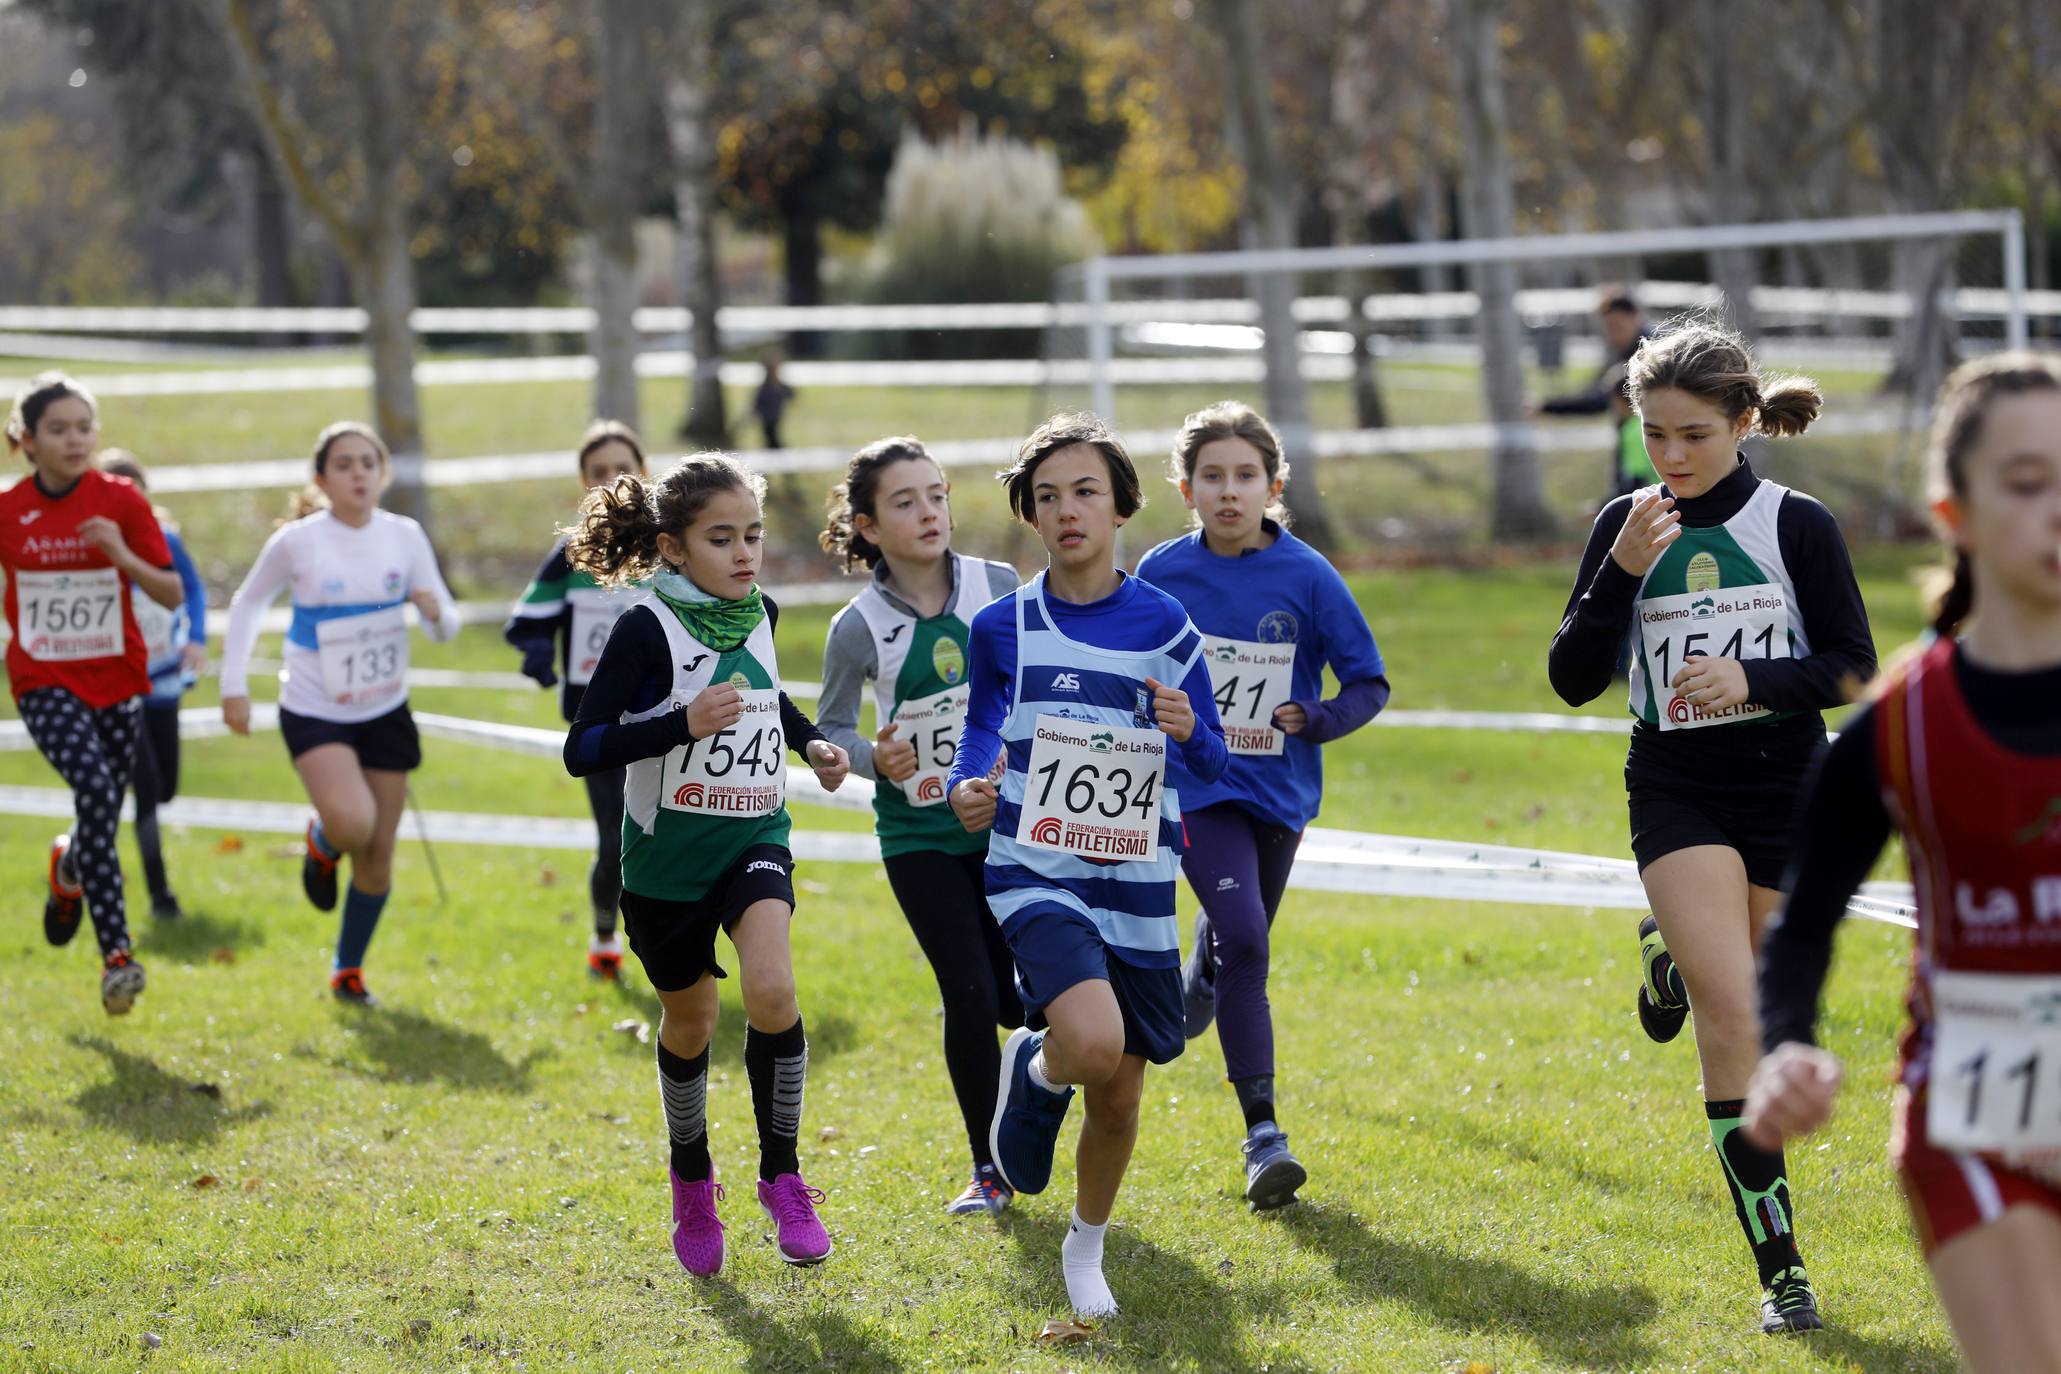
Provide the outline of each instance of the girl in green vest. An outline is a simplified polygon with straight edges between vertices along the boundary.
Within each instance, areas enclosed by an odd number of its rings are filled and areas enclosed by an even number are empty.
[[[871,569],[871,581],[832,621],[826,646],[820,725],[849,754],[855,772],[875,780],[876,828],[890,885],[937,979],[943,1006],[944,1058],[972,1148],[972,1181],[946,1208],[954,1215],[999,1213],[1014,1196],[994,1166],[988,1138],[1001,1066],[996,1029],[1022,1026],[1012,956],[986,901],[983,872],[988,835],[967,833],[944,799],[968,696],[967,649],[974,612],[1019,586],[1014,567],[953,552],[949,485],[918,439],[896,436],[860,449],[829,500],[830,516],[819,542],[846,570]],[[858,732],[862,684],[874,683],[876,734],[870,739]]]
[[[621,904],[627,938],[664,1006],[656,1058],[670,1139],[675,1254],[688,1272],[712,1277],[725,1257],[706,1128],[707,1052],[718,1014],[716,932],[726,931],[738,956],[747,1029],[743,1048],[761,1147],[758,1198],[776,1228],[779,1253],[790,1264],[812,1264],[828,1256],[832,1243],[813,1206],[823,1195],[803,1181],[797,1157],[807,1049],[791,964],[788,930],[794,905],[784,753],[790,748],[808,762],[825,791],[834,791],[847,775],[847,754],[822,736],[782,691],[772,636],[778,609],[757,585],[763,540],[762,479],[721,453],[687,458],[654,482],[630,474],[589,494],[567,545],[568,561],[610,587],[651,578],[651,589],[615,622],[567,738],[564,759],[573,776],[626,768]]]
[[[1876,659],[1866,615],[1839,527],[1822,503],[1758,477],[1738,449],[1748,435],[1785,436],[1803,432],[1822,406],[1814,382],[1759,374],[1742,339],[1692,317],[1643,342],[1630,361],[1627,387],[1661,483],[1617,498],[1598,515],[1548,663],[1554,689],[1573,706],[1607,691],[1628,628],[1635,637],[1629,703],[1635,719],[1626,771],[1632,845],[1652,912],[1641,926],[1642,979],[1636,1006],[1649,1037],[1674,1039],[1693,1004],[1707,1118],[1723,1173],[1760,1272],[1762,1329],[1772,1334],[1817,1329],[1822,1323],[1800,1258],[1783,1155],[1751,1144],[1739,1130],[1746,1085],[1758,1059],[1754,951],[1774,910],[1793,845],[1795,810],[1809,764],[1826,736],[1821,713],[1873,676]]]

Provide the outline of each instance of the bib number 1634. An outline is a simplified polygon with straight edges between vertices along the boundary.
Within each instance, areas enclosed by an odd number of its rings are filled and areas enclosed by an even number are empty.
[[[1019,843],[1102,861],[1148,861],[1157,858],[1161,794],[1164,784],[1165,736],[1158,730],[1102,725],[1040,715],[1036,721],[1017,836]]]

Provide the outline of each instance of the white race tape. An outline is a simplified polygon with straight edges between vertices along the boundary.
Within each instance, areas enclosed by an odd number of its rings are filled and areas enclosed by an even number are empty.
[[[1526,848],[1312,827],[1307,830],[1290,881],[1298,888],[1360,894],[1645,911],[1648,904],[1632,860]],[[457,842],[584,848],[595,843],[592,822],[465,813],[429,813],[432,837]],[[565,732],[416,711],[414,718],[423,735],[556,761],[563,757]],[[290,804],[178,799],[163,814],[174,823],[296,832],[305,826],[306,808]],[[849,775],[836,793],[824,793],[809,768],[788,764],[788,797],[794,802],[856,812],[871,811],[874,783]],[[871,835],[795,831],[794,850],[800,858],[878,863],[879,847]],[[1852,916],[1914,928],[1914,899],[1908,884],[1870,883],[1848,908]],[[69,816],[70,794],[59,789],[0,787],[0,813]],[[181,713],[182,731],[196,737],[223,733],[218,710],[195,708]],[[0,723],[0,748],[26,746],[26,732],[17,721]],[[254,705],[254,728],[276,725],[276,708]]]

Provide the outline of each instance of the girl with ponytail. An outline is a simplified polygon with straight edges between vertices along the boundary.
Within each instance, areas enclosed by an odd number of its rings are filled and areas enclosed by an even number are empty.
[[[2061,1369],[2061,1309],[2052,1278],[2061,1265],[2061,1098],[2052,1070],[2061,1042],[2050,1009],[2061,979],[2061,651],[2061,358],[2011,353],[1967,365],[1948,379],[1939,404],[1931,449],[1934,511],[1956,555],[1952,576],[1934,606],[1932,641],[1892,674],[1827,751],[1809,794],[1786,903],[1761,948],[1759,994],[1766,1051],[1749,1090],[1745,1129],[1763,1149],[1819,1129],[1830,1118],[1842,1068],[1813,1038],[1836,925],[1895,828],[1902,834],[1917,895],[1918,919],[1909,1023],[1901,1042],[1890,1151],[1938,1292],[1971,1371]]]
[[[1759,1273],[1761,1328],[1771,1334],[1816,1330],[1823,1325],[1797,1247],[1794,1213],[1783,1154],[1752,1145],[1739,1130],[1746,1085],[1758,1055],[1751,953],[1780,898],[1779,884],[1793,848],[1793,816],[1810,762],[1826,736],[1820,711],[1846,701],[1846,684],[1873,676],[1876,660],[1866,614],[1838,525],[1819,501],[1759,478],[1740,447],[1750,436],[1778,438],[1802,433],[1820,413],[1820,391],[1809,379],[1769,377],[1757,367],[1744,341],[1697,317],[1674,320],[1631,357],[1626,385],[1660,483],[1618,498],[1599,514],[1548,661],[1554,689],[1573,706],[1608,689],[1628,630],[1634,635],[1629,700],[1635,720],[1625,773],[1632,847],[1652,910],[1639,927],[1642,976],[1635,1003],[1642,1027],[1655,1042],[1674,1040],[1694,1007],[1705,1111],[1724,1180]]]

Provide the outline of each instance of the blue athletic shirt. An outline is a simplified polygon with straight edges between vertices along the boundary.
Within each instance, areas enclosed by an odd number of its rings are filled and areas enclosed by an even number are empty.
[[[1290,682],[1291,700],[1304,708],[1311,722],[1300,734],[1286,736],[1280,755],[1232,754],[1222,775],[1211,779],[1184,774],[1178,781],[1184,806],[1190,809],[1231,802],[1272,824],[1300,831],[1318,815],[1323,789],[1320,743],[1365,722],[1386,700],[1385,666],[1368,623],[1343,579],[1322,554],[1270,520],[1265,527],[1276,536],[1271,546],[1229,557],[1210,552],[1199,529],[1149,550],[1138,566],[1138,577],[1168,593],[1184,607],[1199,631],[1214,638],[1297,646]],[[1337,714],[1322,700],[1322,671],[1327,664],[1345,689],[1341,697],[1363,703]],[[1379,693],[1354,692],[1356,685],[1382,678]]]
[[[1136,967],[1173,967],[1179,963],[1179,936],[1174,914],[1177,867],[1183,846],[1174,776],[1215,779],[1228,758],[1202,654],[1202,639],[1174,598],[1127,574],[1111,596],[1080,606],[1046,595],[1042,573],[1018,592],[985,606],[972,620],[968,657],[969,704],[949,785],[985,775],[1006,748],[1007,762],[985,872],[990,909],[1005,928],[1035,905],[1058,906],[1076,911],[1095,924],[1111,954]],[[1157,861],[1102,863],[1015,843],[1032,743],[1029,726],[1040,712],[1093,723],[1139,726],[1156,725],[1143,684],[1146,675],[1187,692],[1197,721],[1185,744],[1168,739],[1168,769],[1162,799]],[[1097,661],[1095,650],[1134,658]]]

